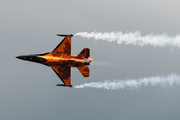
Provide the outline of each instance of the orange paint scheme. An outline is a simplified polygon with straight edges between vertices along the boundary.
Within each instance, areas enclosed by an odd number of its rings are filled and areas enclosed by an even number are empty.
[[[72,87],[71,82],[71,67],[77,67],[78,69],[84,77],[89,77],[89,67],[85,65],[90,65],[92,59],[95,59],[88,56],[90,56],[90,52],[89,48],[85,48],[76,56],[71,56],[71,37],[74,35],[61,35],[57,34],[60,36],[64,36],[65,37],[61,42],[52,52],[43,54],[18,56],[17,58],[24,60],[28,60],[28,61],[40,63],[51,67],[58,76],[61,79],[64,84],[57,84],[57,86],[67,86]]]

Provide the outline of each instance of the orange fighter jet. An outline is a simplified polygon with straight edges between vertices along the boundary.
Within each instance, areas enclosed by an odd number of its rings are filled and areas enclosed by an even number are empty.
[[[51,67],[64,84],[58,84],[55,86],[67,86],[72,87],[71,82],[71,67],[77,67],[81,74],[85,77],[89,77],[89,67],[86,65],[90,65],[92,59],[95,59],[88,56],[90,56],[90,52],[89,48],[85,48],[76,56],[71,56],[71,37],[73,36],[72,34],[68,35],[66,35],[56,34],[59,36],[65,37],[53,51],[48,53],[41,54],[27,55],[17,56],[16,58],[29,61],[43,64]]]

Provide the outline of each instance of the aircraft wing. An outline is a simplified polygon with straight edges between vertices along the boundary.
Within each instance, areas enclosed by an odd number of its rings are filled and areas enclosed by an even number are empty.
[[[70,67],[60,66],[51,66],[51,67],[57,75],[62,81],[64,84],[65,85],[61,84],[63,85],[59,84],[56,86],[71,86],[69,87],[73,86],[71,84],[71,76],[70,78],[71,71]]]
[[[71,56],[71,36],[65,36],[65,37],[59,44],[52,52],[53,56],[57,56],[60,57],[60,56],[64,57]]]

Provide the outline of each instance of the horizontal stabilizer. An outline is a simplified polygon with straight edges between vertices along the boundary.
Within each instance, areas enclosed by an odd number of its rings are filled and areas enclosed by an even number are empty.
[[[84,48],[78,55],[78,57],[83,58],[88,58],[90,56],[90,52],[89,48]]]
[[[71,85],[59,84],[55,85],[57,86],[61,86],[70,87],[74,87]]]
[[[57,34],[57,36],[61,36],[64,37],[68,36],[73,37],[73,34],[67,35],[61,34]]]
[[[80,72],[83,76],[84,77],[88,78],[89,76],[89,67],[87,66],[79,66],[77,67]]]

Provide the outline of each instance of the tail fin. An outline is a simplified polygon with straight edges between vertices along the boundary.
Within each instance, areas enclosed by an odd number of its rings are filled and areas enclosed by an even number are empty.
[[[78,55],[78,57],[83,58],[88,58],[90,56],[90,52],[89,48],[84,48]]]
[[[89,67],[87,66],[79,66],[77,67],[80,72],[83,76],[87,78],[88,76],[89,78]]]

